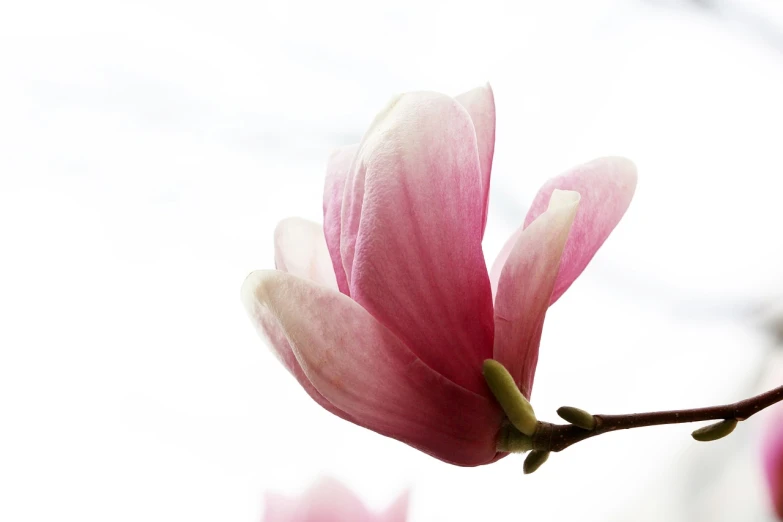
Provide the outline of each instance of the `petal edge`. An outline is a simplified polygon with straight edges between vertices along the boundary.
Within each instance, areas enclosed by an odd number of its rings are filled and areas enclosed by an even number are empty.
[[[580,196],[577,192],[554,190],[548,208],[521,233],[502,270],[495,302],[495,332],[494,359],[503,364],[512,376],[525,397],[530,398],[538,357],[539,345],[545,317],[560,267],[565,245],[579,206]]]
[[[424,364],[395,336],[355,302],[342,294],[279,271],[259,271],[250,275],[254,297],[261,305],[267,307],[279,323],[308,379],[329,402],[371,430],[405,442],[446,462],[467,466],[484,464],[495,458],[495,437],[500,425],[501,415],[496,405],[488,399],[456,385]]]

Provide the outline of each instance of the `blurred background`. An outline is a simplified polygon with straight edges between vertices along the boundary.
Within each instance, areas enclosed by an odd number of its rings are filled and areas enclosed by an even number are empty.
[[[472,470],[453,467],[332,416],[312,402],[257,337],[239,302],[239,286],[249,270],[273,267],[272,232],[280,218],[296,215],[319,221],[326,159],[332,148],[359,141],[365,128],[394,92],[433,89],[454,95],[490,80],[497,100],[497,138],[485,251],[490,264],[545,179],[581,162],[609,154],[629,156],[639,166],[640,182],[629,213],[583,275],[547,317],[533,403],[541,419],[556,420],[555,409],[566,403],[604,414],[702,406],[737,400],[783,381],[767,319],[783,290],[780,189],[783,185],[783,5],[774,0],[696,1],[613,0],[540,2],[400,0],[390,3],[350,1],[94,2],[16,2],[0,10],[0,520],[259,521],[265,490],[295,496],[324,474],[334,476],[379,510],[410,488],[412,522],[492,520],[677,521],[773,521],[763,482],[756,440],[765,421],[753,418],[725,440],[701,445],[689,439],[693,426],[660,427],[596,438],[554,456],[534,476],[523,476],[521,456]]]

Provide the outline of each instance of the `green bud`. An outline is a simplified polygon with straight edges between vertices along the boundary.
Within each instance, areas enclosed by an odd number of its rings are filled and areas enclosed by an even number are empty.
[[[488,385],[512,425],[525,435],[532,436],[536,430],[537,422],[532,406],[522,394],[510,374],[502,364],[492,359],[486,359],[483,364],[483,374]]]
[[[595,428],[595,420],[594,416],[584,410],[573,407],[565,406],[558,409],[557,413],[561,418],[570,423],[586,430],[590,431]]]
[[[704,442],[717,440],[726,436],[733,432],[738,423],[737,419],[728,419],[698,429],[692,432],[692,436],[695,440]]]
[[[548,451],[542,451],[534,450],[527,456],[524,462],[523,468],[524,474],[530,474],[536,471],[542,464],[546,462],[549,456],[550,452]]]

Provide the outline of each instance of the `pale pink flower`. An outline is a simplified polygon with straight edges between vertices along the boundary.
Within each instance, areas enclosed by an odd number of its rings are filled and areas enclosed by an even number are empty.
[[[336,150],[329,161],[324,196],[324,226],[294,217],[280,222],[275,233],[276,271],[253,272],[243,284],[243,300],[253,320],[281,360],[312,398],[331,412],[354,423],[409,444],[446,462],[467,466],[486,464],[504,455],[496,451],[496,439],[503,417],[482,376],[482,361],[492,357],[510,371],[525,396],[530,397],[545,312],[577,278],[624,214],[636,187],[635,165],[623,158],[602,158],[575,168],[547,182],[535,198],[522,227],[507,242],[491,271],[487,270],[481,244],[486,222],[489,186],[495,139],[495,106],[489,84],[454,98],[431,92],[408,93],[395,98],[376,118],[360,144]]]
[[[408,493],[404,494],[386,510],[379,514],[371,512],[362,503],[350,490],[334,479],[323,479],[310,488],[301,498],[290,498],[268,493],[266,498],[263,522],[405,522],[407,518],[408,504]]]
[[[779,519],[783,520],[783,412],[778,407],[775,415],[766,427],[766,432],[762,443],[763,464],[768,491],[772,505]]]

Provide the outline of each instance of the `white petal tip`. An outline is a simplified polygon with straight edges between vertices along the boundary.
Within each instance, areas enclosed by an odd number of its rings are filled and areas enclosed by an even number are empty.
[[[262,299],[265,284],[273,278],[278,271],[274,270],[258,270],[252,272],[246,277],[241,286],[240,295],[242,303],[248,312],[252,312]]]
[[[576,206],[582,198],[578,191],[554,189],[551,195],[548,207],[550,209],[567,206]]]
[[[637,167],[633,161],[623,156],[609,156],[601,158],[595,160],[591,163],[609,166],[612,170],[621,176],[632,179],[634,184],[635,184],[637,176]]]

